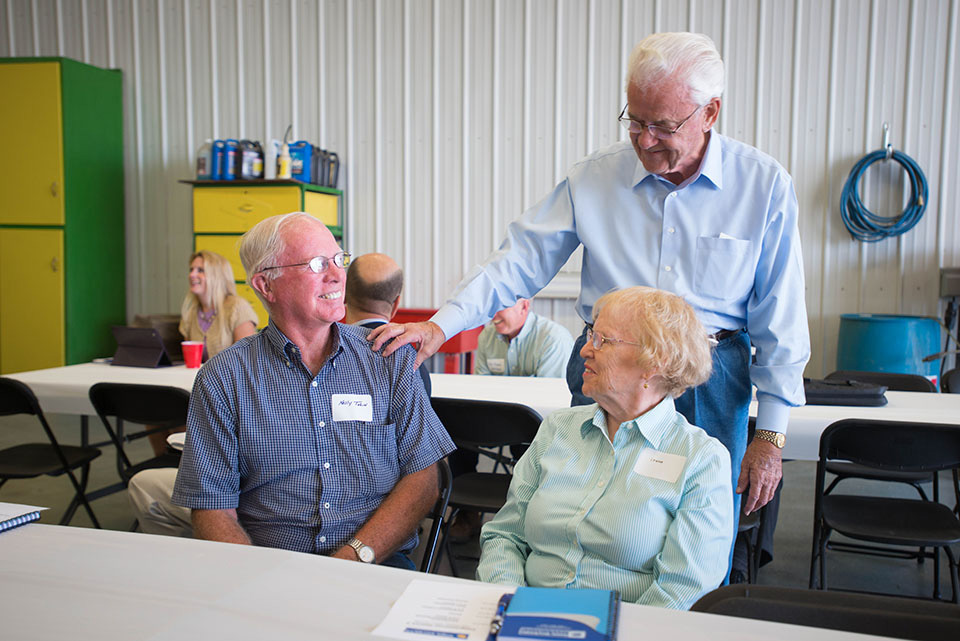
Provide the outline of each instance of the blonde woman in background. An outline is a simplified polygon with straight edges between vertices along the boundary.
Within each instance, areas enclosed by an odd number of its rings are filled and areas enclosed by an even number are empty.
[[[237,294],[233,271],[228,260],[221,255],[207,250],[202,250],[191,255],[188,275],[189,289],[182,304],[179,331],[185,340],[204,342],[206,358],[213,357],[237,341],[256,332],[257,315],[248,301]],[[148,436],[155,455],[160,455],[166,450],[168,434],[186,429],[177,428],[153,433]]]
[[[219,254],[204,249],[191,256],[189,274],[189,290],[182,304],[179,330],[185,340],[204,341],[208,359],[239,340],[256,332],[257,316],[250,304],[237,294],[233,271],[228,260]]]

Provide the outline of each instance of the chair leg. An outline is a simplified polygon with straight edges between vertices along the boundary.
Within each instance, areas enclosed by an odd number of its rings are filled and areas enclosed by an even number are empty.
[[[450,547],[449,529],[459,512],[459,508],[452,509],[449,518],[444,525],[442,537],[443,541],[443,549],[446,551],[453,576],[459,578],[459,575],[456,568],[455,557]],[[437,562],[439,564],[439,556]]]
[[[81,468],[81,478],[79,482],[71,470],[66,471],[76,491],[75,501],[78,500],[83,505],[91,520],[95,528],[102,529],[98,521],[86,496],[86,490],[89,478],[90,464],[88,463]]]
[[[808,589],[817,589],[818,587],[816,579],[816,570],[818,558],[818,553],[819,547],[818,542],[820,530],[819,524],[815,523],[812,538],[810,563]]]
[[[954,556],[949,546],[944,548],[948,561],[951,581],[952,595],[952,602],[956,605],[958,602],[958,581],[958,572],[960,572],[960,565]]]
[[[940,587],[940,568],[939,564],[940,548],[935,546],[934,551],[934,581],[933,600],[940,600],[941,596]]]

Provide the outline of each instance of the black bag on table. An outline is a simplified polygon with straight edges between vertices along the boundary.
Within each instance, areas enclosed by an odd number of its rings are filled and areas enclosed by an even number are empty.
[[[884,406],[888,402],[885,396],[886,386],[852,380],[825,380],[804,378],[804,385],[807,405],[879,406]]]

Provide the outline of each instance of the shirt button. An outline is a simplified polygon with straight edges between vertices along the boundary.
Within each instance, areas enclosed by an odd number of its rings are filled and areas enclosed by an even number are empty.
[[[292,366],[291,365],[290,361],[286,361],[286,365],[288,368]]]
[[[318,425],[321,428],[325,427],[325,423],[324,421],[320,421]]]
[[[673,227],[669,227],[667,231],[671,234],[675,233],[675,228]]]
[[[315,380],[310,384],[314,387],[317,387],[318,385],[317,381]]]
[[[598,481],[598,487],[604,487],[605,483],[604,481],[600,481],[599,483]]]
[[[672,271],[672,267],[668,265],[664,268],[666,272],[668,272]]]
[[[320,543],[325,543],[326,539],[326,537],[325,536],[322,536],[318,538]]]
[[[330,503],[329,502],[325,502],[324,504],[324,508],[327,509],[331,508],[330,507]]]
[[[330,466],[329,462],[325,462],[323,465],[324,469],[329,469],[330,467]]]
[[[677,193],[678,192],[671,192],[669,195],[669,197],[673,198],[676,197]]]

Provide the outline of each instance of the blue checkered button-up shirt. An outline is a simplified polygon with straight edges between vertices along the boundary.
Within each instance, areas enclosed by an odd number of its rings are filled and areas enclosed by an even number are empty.
[[[455,448],[432,408],[414,366],[415,352],[407,347],[386,358],[372,351],[365,337],[369,330],[335,323],[332,328],[333,353],[314,377],[301,360],[299,349],[271,322],[264,331],[241,341],[210,360],[198,374],[191,397],[184,452],[173,496],[174,503],[194,509],[237,509],[239,520],[257,545],[324,554],[337,550],[367,521],[401,477],[425,469]],[[370,395],[373,420],[333,420],[332,397],[337,394]],[[417,546],[416,533],[400,549],[407,552]]]

